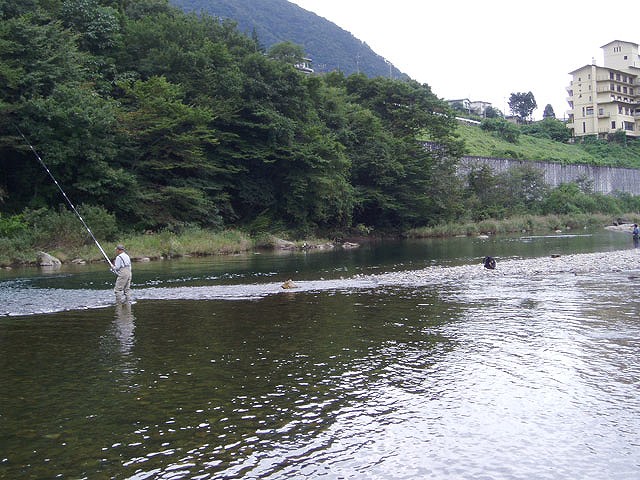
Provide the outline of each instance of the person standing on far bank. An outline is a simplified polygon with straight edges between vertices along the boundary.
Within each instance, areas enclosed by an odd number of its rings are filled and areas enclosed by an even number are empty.
[[[126,252],[124,246],[118,245],[116,248],[116,255],[113,272],[117,275],[114,291],[117,303],[124,303],[131,300],[131,279],[132,275],[131,270],[131,262],[130,258]]]
[[[635,248],[638,248],[640,241],[640,231],[638,225],[639,224],[634,224],[632,233],[634,245]]]

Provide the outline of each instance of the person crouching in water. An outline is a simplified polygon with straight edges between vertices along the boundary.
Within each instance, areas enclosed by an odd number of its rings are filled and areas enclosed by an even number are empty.
[[[114,291],[117,303],[124,303],[131,300],[131,279],[132,275],[131,270],[131,262],[130,258],[126,252],[124,246],[118,245],[116,248],[117,255],[115,259],[113,272],[117,275]]]

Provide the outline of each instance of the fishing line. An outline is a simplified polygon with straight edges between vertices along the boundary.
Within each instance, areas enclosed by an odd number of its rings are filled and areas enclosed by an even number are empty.
[[[68,204],[79,219],[84,227],[86,229],[112,270],[115,268],[111,261],[100,244],[87,224],[74,205],[70,200],[58,182],[35,149],[31,144],[26,137],[18,127],[14,125],[17,130],[31,150],[39,162],[53,181],[61,193]]]

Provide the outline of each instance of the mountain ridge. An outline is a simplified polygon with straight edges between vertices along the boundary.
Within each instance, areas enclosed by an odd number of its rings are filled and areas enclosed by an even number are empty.
[[[223,19],[229,19],[236,22],[239,30],[250,36],[255,32],[260,43],[267,48],[277,43],[289,41],[302,46],[313,62],[313,67],[318,73],[340,70],[345,74],[362,73],[370,77],[382,76],[397,79],[408,79],[409,77],[372,50],[368,45],[334,23],[287,0],[170,0],[170,4],[187,12],[204,13]]]

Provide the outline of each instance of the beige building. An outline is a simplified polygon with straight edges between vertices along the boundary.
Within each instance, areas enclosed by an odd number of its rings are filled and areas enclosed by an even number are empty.
[[[570,85],[567,89],[569,96],[568,100],[570,108],[567,126],[571,129],[574,137],[597,136],[602,138],[621,130],[631,137],[640,137],[640,57],[637,43],[615,40],[601,47],[604,54],[604,66],[597,66],[594,62],[570,72],[573,78]]]

